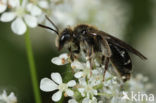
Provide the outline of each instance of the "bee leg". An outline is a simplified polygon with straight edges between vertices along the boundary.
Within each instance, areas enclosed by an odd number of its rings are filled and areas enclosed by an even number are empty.
[[[88,51],[88,58],[90,65],[90,70],[91,68],[90,75],[92,75],[93,64],[92,60],[93,60],[91,56],[92,56],[93,48],[89,48]]]
[[[70,56],[71,61],[74,61],[74,57],[71,46],[68,48],[69,53],[70,52],[69,56]]]
[[[80,52],[80,47],[81,46],[77,45],[77,49],[73,51],[75,54],[79,54]]]
[[[103,77],[103,81],[104,81],[106,72],[108,68],[109,61],[109,57],[106,57],[105,60],[104,64],[105,66]]]
[[[101,64],[104,64],[105,58],[104,54],[101,59]]]

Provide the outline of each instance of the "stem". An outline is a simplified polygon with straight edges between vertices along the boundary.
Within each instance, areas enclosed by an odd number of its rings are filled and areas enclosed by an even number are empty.
[[[32,81],[33,91],[35,99],[35,103],[42,103],[41,100],[40,91],[39,90],[39,86],[37,85],[39,85],[37,80],[37,76],[34,60],[33,53],[31,45],[30,37],[28,27],[27,30],[25,34],[25,41],[27,53],[28,61],[29,63],[30,73]]]

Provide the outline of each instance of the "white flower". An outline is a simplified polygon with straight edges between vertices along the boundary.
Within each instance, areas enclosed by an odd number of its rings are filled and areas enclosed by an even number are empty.
[[[11,7],[9,11],[3,13],[1,16],[0,20],[3,22],[9,22],[13,20],[14,20],[11,25],[11,28],[14,33],[20,35],[24,34],[26,32],[27,26],[31,28],[33,28],[37,26],[38,22],[41,22],[40,18],[43,13],[42,8],[44,9],[48,9],[49,5],[48,6],[48,1],[42,0],[36,1],[33,5],[33,2],[28,2],[28,0],[22,0],[22,4],[20,4],[20,0],[8,0],[8,3],[10,7]],[[1,1],[4,2],[4,3],[0,3],[0,12],[3,12],[4,10],[4,6],[2,5],[5,5],[5,0]],[[43,22],[43,19],[42,20]]]
[[[11,92],[7,97],[7,94],[5,90],[4,90],[2,94],[0,96],[0,103],[2,102],[3,103],[3,102],[6,103],[17,103],[17,99],[13,92]]]
[[[80,88],[79,86],[78,91],[81,93],[82,97],[92,98],[98,94],[96,93],[98,93],[96,89],[94,89],[95,84],[94,83],[94,82],[88,80],[87,82],[85,79],[86,78],[80,78],[79,81]]]
[[[11,25],[11,28],[15,34],[21,35],[25,33],[27,28],[28,27],[24,24],[26,23],[29,27],[33,28],[37,26],[37,18],[34,16],[27,13],[26,10],[25,11],[27,1],[25,0],[23,0],[21,6],[20,4],[20,0],[16,0],[16,4],[15,2],[10,2],[10,5],[13,5],[14,9],[12,11],[4,12],[1,17],[0,20],[4,22],[9,22],[13,20],[14,20]],[[38,12],[37,10],[36,12]]]
[[[90,77],[92,70],[91,72],[89,61],[86,63],[82,63],[76,60],[75,61],[71,63],[71,67],[76,71],[77,71],[75,74],[74,75],[75,78],[87,77],[85,76]],[[74,69],[78,69],[76,70]],[[79,70],[78,72],[77,70]]]
[[[63,53],[65,54],[62,54],[58,57],[56,57],[52,58],[51,62],[57,65],[63,65],[69,63],[69,57],[67,53]]]
[[[52,80],[48,78],[43,78],[40,83],[40,89],[46,92],[50,92],[55,90],[59,90],[54,94],[53,93],[52,100],[56,102],[60,100],[62,96],[62,93],[65,92],[65,95],[68,96],[73,96],[74,94],[74,92],[70,89],[68,88],[70,87],[74,87],[76,84],[77,83],[73,80],[69,81],[67,84],[62,82],[62,78],[60,74],[58,73],[52,73],[51,76]]]
[[[0,13],[4,12],[7,8],[7,0],[0,0]]]

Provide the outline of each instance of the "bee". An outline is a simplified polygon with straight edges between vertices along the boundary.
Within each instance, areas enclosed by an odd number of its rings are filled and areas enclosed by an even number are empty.
[[[134,54],[144,60],[148,59],[142,54],[138,51],[126,43],[119,39],[109,34],[94,27],[89,25],[83,24],[78,25],[72,29],[70,27],[66,28],[60,32],[57,26],[46,16],[47,20],[53,25],[55,29],[52,28],[41,24],[39,24],[39,26],[44,28],[49,29],[53,31],[57,34],[58,38],[57,40],[58,46],[58,50],[61,50],[66,45],[68,45],[68,49],[70,53],[70,57],[73,61],[75,57],[73,56],[76,54],[80,54],[81,51],[83,51],[88,58],[88,61],[89,59],[91,70],[93,67],[93,59],[98,58],[99,58],[102,65],[104,65],[104,76],[105,78],[105,74],[108,68],[109,63],[113,65],[113,67],[115,67],[117,72],[121,77],[124,82],[130,79],[131,74],[132,70],[132,61],[129,55],[129,51],[130,52]]]

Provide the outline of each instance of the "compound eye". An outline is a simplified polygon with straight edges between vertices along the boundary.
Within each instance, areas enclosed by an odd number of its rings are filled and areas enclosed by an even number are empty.
[[[70,39],[70,34],[66,34],[66,35],[61,36],[60,40],[61,38],[61,41],[65,41],[69,39]]]

